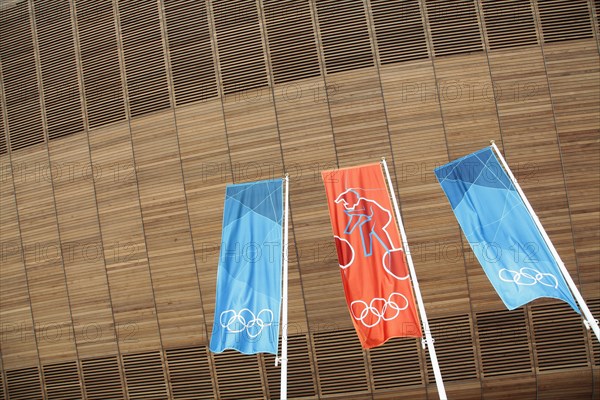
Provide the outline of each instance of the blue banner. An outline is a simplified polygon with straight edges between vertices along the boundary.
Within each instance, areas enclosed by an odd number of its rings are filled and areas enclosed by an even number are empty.
[[[488,147],[435,169],[435,173],[448,199],[467,240],[493,286],[508,309],[512,310],[540,297],[547,297],[560,299],[570,304],[576,312],[580,312],[557,264],[526,206],[506,172],[497,159],[492,148]]]
[[[218,353],[228,349],[235,349],[245,354],[252,354],[262,352],[277,354],[281,298],[282,274],[282,246],[283,186],[282,179],[231,185],[227,185],[224,209],[222,239],[217,277],[216,303],[210,347],[210,351]]]

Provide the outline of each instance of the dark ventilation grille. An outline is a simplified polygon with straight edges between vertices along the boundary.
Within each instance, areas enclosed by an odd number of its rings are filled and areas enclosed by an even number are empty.
[[[426,2],[435,56],[441,56],[457,54],[483,50],[483,46],[477,16],[476,6],[473,0],[429,0]]]
[[[523,308],[511,311],[505,310],[476,314],[483,372],[485,376],[489,376],[519,373],[528,373],[532,371],[532,362],[525,316]]]
[[[81,100],[79,88],[77,65],[71,19],[70,2],[62,0],[35,0],[34,5],[35,17],[41,65],[44,101],[49,138],[52,139],[83,131],[83,124]]]
[[[264,11],[266,22],[269,47],[273,72],[275,83],[282,83],[304,78],[318,76],[320,72],[317,50],[310,10],[310,3],[305,0],[264,0]]]
[[[123,390],[123,386],[120,374],[118,360],[116,357],[101,358],[82,360],[82,366],[85,385],[85,390],[88,400],[122,399],[124,397]]]
[[[218,386],[221,399],[264,399],[257,355],[245,355],[232,350],[228,350],[222,353],[214,355]]]
[[[374,62],[366,16],[363,1],[359,0],[317,0],[318,17],[324,51],[326,68],[327,73],[332,73],[373,66]]]
[[[71,400],[82,399],[81,387],[78,372],[77,362],[72,362],[43,366],[44,378],[47,395],[49,399],[64,400]]]
[[[211,40],[207,17],[207,11],[204,3],[196,0],[164,0],[169,48],[175,93],[175,99],[177,105],[206,99],[217,96],[217,89]]]
[[[444,381],[452,381],[477,378],[477,372],[474,354],[474,346],[472,333],[470,327],[470,320],[467,314],[430,320],[431,331],[435,342],[435,347],[441,371]],[[428,383],[434,383],[435,381],[432,367],[428,352],[426,350],[428,374]]]
[[[225,94],[269,85],[268,84],[258,13],[255,0],[214,1],[213,7],[218,47],[218,52],[224,90]]]
[[[483,0],[483,6],[484,16],[490,49],[492,50],[525,45],[533,45],[537,44],[536,30],[531,3],[527,0]]]
[[[215,399],[215,394],[211,377],[211,371],[208,359],[207,351],[205,347],[195,347],[191,348],[166,350],[169,375],[173,394],[173,399],[189,400],[202,399]]]
[[[313,337],[320,385],[322,395],[338,393],[348,393],[357,392],[366,393],[369,391],[363,350],[354,330],[343,330],[343,331],[315,333]]]
[[[600,366],[600,343],[591,330],[588,331],[590,338],[591,343],[592,341],[593,361],[593,365]],[[592,315],[596,317],[600,315],[600,299],[587,300],[587,304],[592,314]]]
[[[131,400],[136,399],[142,400],[151,399],[164,399],[168,398],[166,385],[161,356],[158,352],[124,355],[123,360],[125,375],[129,397]]]
[[[585,336],[580,315],[564,302],[559,304],[552,304],[532,306],[535,345],[537,350],[538,366],[539,370],[547,370],[587,366],[588,362],[587,358]]]
[[[5,393],[4,380],[4,375],[1,370],[0,373],[0,398],[3,399],[8,399],[8,397]]]
[[[165,66],[160,22],[157,2],[152,0],[119,0],[119,6],[126,70],[127,84],[131,116],[133,117],[170,107],[169,92]]]
[[[567,40],[589,38],[593,38],[593,30],[588,5],[588,1],[584,0],[538,0],[538,7],[540,15],[544,40],[546,43]]]
[[[401,338],[394,338],[383,345],[369,350],[371,362],[371,368],[374,380],[375,390],[390,389],[404,386],[417,385],[423,384],[423,379],[419,355],[420,342],[413,339]]]
[[[88,122],[91,129],[109,123],[124,120],[126,117],[117,41],[113,7],[111,1],[83,0],[76,0],[76,10],[82,63]]]
[[[22,2],[3,11],[0,17],[0,57],[2,61],[3,76],[11,149],[15,150],[43,142],[44,136],[41,114],[36,68],[31,27],[27,2]]]
[[[381,64],[387,64],[404,61],[428,58],[428,52],[424,28],[420,8],[419,0],[371,0],[372,10]]]
[[[43,398],[40,380],[39,372],[37,367],[23,369],[6,371],[8,398],[11,400],[42,400]]]
[[[315,373],[313,369],[306,335],[288,336],[288,396],[291,398],[313,397],[317,395],[315,388],[314,377]],[[270,398],[276,399],[280,398],[280,393],[281,387],[280,383],[281,370],[280,366],[274,366],[275,356],[266,353],[265,358],[265,366],[267,374]],[[281,355],[281,341],[279,347],[279,355]]]

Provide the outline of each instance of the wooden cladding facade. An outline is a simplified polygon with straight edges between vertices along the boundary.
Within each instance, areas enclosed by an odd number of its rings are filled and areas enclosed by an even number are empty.
[[[211,354],[206,347],[212,330],[224,187],[227,183],[279,177],[286,171],[291,175],[289,398],[437,399],[429,357],[417,339],[394,339],[379,348],[363,351],[351,326],[339,274],[319,171],[388,159],[450,398],[586,399],[600,397],[600,346],[568,305],[545,299],[513,311],[505,310],[463,237],[432,171],[435,167],[480,148],[495,138],[595,316],[600,312],[600,74],[597,3],[590,0],[464,0],[285,0],[158,0],[66,1],[26,0],[3,10],[0,16],[0,72],[2,116],[0,123],[0,234],[2,267],[0,271],[0,399],[232,399],[279,398],[279,370],[272,355]]]

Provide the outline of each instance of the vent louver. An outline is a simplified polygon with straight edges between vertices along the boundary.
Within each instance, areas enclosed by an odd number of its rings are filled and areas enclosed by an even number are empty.
[[[70,2],[58,0],[35,0],[34,8],[42,75],[44,102],[49,139],[52,139],[83,131],[83,125],[82,108],[79,87],[77,65],[71,19]]]
[[[95,0],[77,0],[76,9],[85,93],[87,114],[89,127],[92,128],[126,119],[124,98],[119,61],[117,40],[112,2],[106,1],[99,2]]]
[[[412,60],[428,58],[428,51],[419,0],[371,0],[371,4],[381,65]]]
[[[212,48],[206,8],[203,3],[195,0],[164,0],[167,26],[167,32],[176,104],[180,105],[195,101],[201,101],[217,96],[217,89]]]
[[[364,6],[361,0],[316,0],[318,17],[323,45],[327,73],[332,73],[373,66],[374,62]]]

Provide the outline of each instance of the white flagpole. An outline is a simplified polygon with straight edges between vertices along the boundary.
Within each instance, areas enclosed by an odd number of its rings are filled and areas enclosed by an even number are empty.
[[[579,305],[585,318],[584,321],[587,329],[592,329],[596,337],[600,342],[600,331],[598,322],[591,313],[566,267],[560,257],[527,198],[498,148],[492,139],[491,146],[498,157],[526,206],[536,225],[543,237],[553,256],[554,257],[561,272]]]
[[[287,399],[287,368],[288,364],[287,351],[288,313],[288,239],[289,193],[289,176],[287,173],[284,178],[285,184],[284,207],[284,227],[283,250],[282,299],[282,338],[281,367],[281,399],[283,400]]]
[[[382,164],[384,168],[388,184],[390,189],[393,205],[402,237],[404,251],[406,256],[416,298],[422,323],[424,328],[427,346],[430,355],[436,383],[440,400],[446,400],[447,397],[434,345],[434,341],[430,329],[415,270],[400,212],[385,157],[382,157]]]

